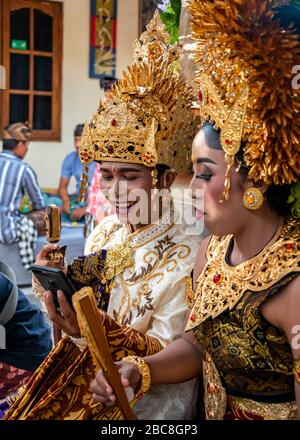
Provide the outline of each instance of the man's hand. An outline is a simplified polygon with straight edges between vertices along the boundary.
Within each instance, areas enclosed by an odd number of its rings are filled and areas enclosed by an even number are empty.
[[[111,386],[108,383],[104,377],[101,369],[97,373],[95,378],[91,385],[90,390],[93,394],[93,399],[94,403],[101,402],[107,404],[111,404],[116,402],[116,397]],[[137,366],[135,364],[124,362],[116,362],[121,378],[121,382],[124,388],[130,387],[135,390],[138,388],[141,378],[141,376]]]
[[[48,313],[49,319],[62,329],[65,333],[73,337],[78,338],[81,336],[80,330],[77,319],[76,314],[69,304],[63,292],[58,290],[57,295],[59,306],[59,311],[56,309],[53,298],[53,293],[49,290],[45,298],[45,303]]]
[[[66,271],[67,270],[57,263],[55,263],[50,259],[49,254],[51,252],[59,248],[59,246],[55,244],[46,244],[40,251],[37,255],[35,263],[37,265],[44,266],[53,267],[57,268],[66,272]]]
[[[74,211],[70,214],[70,218],[73,220],[79,220],[84,216],[86,212],[86,208],[85,207],[82,207],[74,209]]]

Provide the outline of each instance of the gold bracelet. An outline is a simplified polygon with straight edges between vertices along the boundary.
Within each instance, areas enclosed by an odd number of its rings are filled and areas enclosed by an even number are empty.
[[[147,363],[141,358],[137,356],[128,356],[122,359],[123,363],[124,362],[135,364],[138,368],[139,371],[141,375],[141,384],[140,388],[137,393],[136,391],[135,397],[137,398],[141,398],[145,393],[147,393],[150,387],[151,381],[150,369]]]
[[[294,375],[295,378],[297,383],[300,385],[300,359],[296,360],[294,359],[293,371]]]

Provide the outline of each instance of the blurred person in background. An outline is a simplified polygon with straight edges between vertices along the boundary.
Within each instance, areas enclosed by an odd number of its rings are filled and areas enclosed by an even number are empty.
[[[84,218],[86,212],[87,204],[84,202],[79,202],[79,197],[80,181],[83,169],[83,167],[78,154],[82,134],[84,126],[83,124],[78,124],[74,130],[74,144],[75,150],[68,154],[65,158],[62,165],[61,174],[58,192],[62,200],[62,212],[69,215],[71,220],[80,220]],[[68,187],[72,176],[74,176],[76,181],[76,192],[73,194],[69,194]],[[96,164],[90,164],[88,175],[88,181],[90,186],[96,168]]]
[[[34,252],[37,236],[45,234],[44,211],[45,206],[41,190],[39,186],[36,174],[32,168],[28,164],[23,161],[28,151],[31,134],[31,129],[27,123],[19,122],[8,125],[4,130],[3,137],[3,151],[0,155],[0,243],[7,244],[18,242],[21,260],[25,268],[28,268],[34,260]],[[32,211],[25,215],[21,214],[20,209],[21,201],[26,193],[31,203]]]

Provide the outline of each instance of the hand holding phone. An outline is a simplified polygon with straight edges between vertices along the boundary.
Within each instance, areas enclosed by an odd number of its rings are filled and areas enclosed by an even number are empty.
[[[35,265],[30,267],[34,274],[38,279],[45,290],[53,292],[53,300],[47,295],[45,298],[45,303],[48,313],[50,319],[58,328],[63,330],[67,334],[78,339],[81,336],[76,314],[72,304],[72,296],[76,290],[71,281],[64,272],[56,268],[45,266],[39,266]],[[61,291],[65,295],[60,297],[58,302],[58,291]]]
[[[72,302],[72,296],[76,291],[75,287],[71,281],[63,271],[59,269],[46,266],[32,265],[30,269],[38,280],[44,289],[53,293],[54,302],[57,309],[59,308],[59,305],[57,297],[57,291],[60,290],[64,293],[67,299],[69,304],[73,307]]]

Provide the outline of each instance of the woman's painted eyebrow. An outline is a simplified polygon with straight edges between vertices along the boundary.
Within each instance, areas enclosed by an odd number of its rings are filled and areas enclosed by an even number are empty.
[[[211,159],[204,157],[202,158],[197,158],[196,161],[197,164],[205,163],[209,163],[217,165],[217,163]]]

